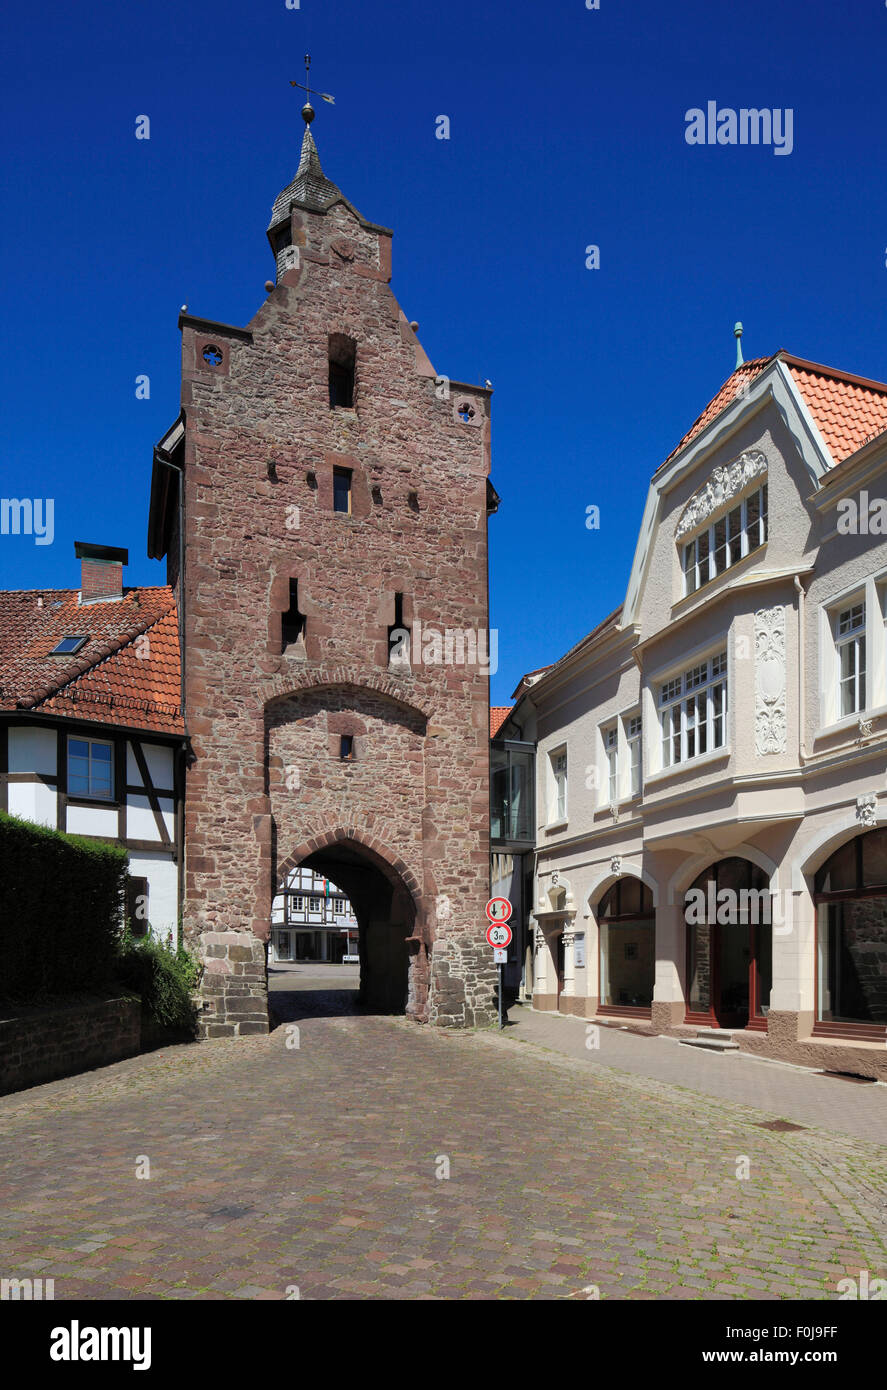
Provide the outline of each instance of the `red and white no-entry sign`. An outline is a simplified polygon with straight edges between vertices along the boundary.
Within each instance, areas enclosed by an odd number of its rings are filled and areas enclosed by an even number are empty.
[[[486,933],[486,939],[489,945],[494,948],[505,948],[511,943],[512,937],[512,929],[504,922],[492,922],[488,927]]]
[[[486,903],[485,914],[489,922],[507,922],[512,914],[512,905],[508,899],[503,897],[493,897]]]

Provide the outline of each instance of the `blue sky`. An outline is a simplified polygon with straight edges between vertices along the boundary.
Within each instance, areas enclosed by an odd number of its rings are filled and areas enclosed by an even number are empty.
[[[261,304],[273,264],[264,234],[271,203],[297,167],[301,95],[289,87],[310,48],[316,85],[335,94],[336,106],[320,105],[314,129],[325,170],[366,217],[395,228],[393,288],[438,371],[460,380],[493,380],[493,480],[504,501],[490,527],[492,624],[499,629],[499,670],[492,683],[493,703],[505,703],[523,671],[555,659],[623,599],[648,478],[733,368],[733,322],[742,319],[747,358],[783,348],[864,375],[887,380],[887,159],[887,8],[882,0],[856,0],[849,9],[819,0],[748,0],[742,5],[605,0],[593,11],[581,0],[430,4],[328,0],[195,3],[191,0],[99,1],[86,8],[51,3],[7,13],[0,97],[6,140],[3,218],[2,495],[55,498],[55,543],[37,547],[33,537],[0,536],[0,587],[76,586],[75,538],[130,548],[127,583],[164,583],[164,567],[145,558],[151,446],[178,412],[179,310],[244,324]],[[711,100],[723,107],[792,108],[794,132],[790,156],[764,146],[688,146],[684,113]],[[138,115],[151,116],[151,141],[134,139]],[[600,245],[600,270],[585,269],[586,245]],[[451,140],[435,139],[437,115],[450,116]],[[135,377],[150,376],[150,400],[136,400]],[[587,506],[601,508],[600,531],[586,529]]]

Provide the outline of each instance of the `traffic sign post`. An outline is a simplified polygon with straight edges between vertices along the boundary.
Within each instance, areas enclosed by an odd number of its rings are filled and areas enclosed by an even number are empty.
[[[504,1028],[503,1015],[504,970],[507,959],[507,947],[511,942],[513,934],[508,922],[512,914],[512,906],[509,900],[498,897],[490,899],[486,906],[486,914],[489,924],[486,933],[487,942],[494,949],[494,963],[498,965],[499,974],[498,1011],[499,1031]]]
[[[486,933],[486,938],[489,945],[494,948],[506,948],[511,942],[513,933],[510,927],[505,923],[491,923],[488,927]]]
[[[485,914],[489,922],[507,922],[512,914],[512,905],[508,899],[501,897],[495,897],[490,899],[486,905]]]

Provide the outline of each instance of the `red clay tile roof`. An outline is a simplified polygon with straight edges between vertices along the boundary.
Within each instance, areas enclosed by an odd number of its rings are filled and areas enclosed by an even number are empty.
[[[669,462],[735,400],[742,388],[778,358],[786,364],[815,423],[822,435],[836,465],[854,453],[872,437],[887,430],[887,385],[798,358],[781,350],[775,354],[746,362],[730,376],[664,462]]]
[[[121,600],[79,605],[78,590],[0,591],[0,710],[33,710],[61,716],[180,735],[185,732],[180,705],[180,663],[177,610],[172,590],[167,587],[126,589]],[[87,636],[87,642],[75,655],[55,657],[48,655],[64,636]]]
[[[851,456],[870,439],[887,430],[887,385],[856,377],[782,354],[823,437],[836,464]]]
[[[512,711],[513,706],[494,706],[490,708],[490,737],[494,738]]]
[[[744,385],[751,382],[773,360],[772,356],[750,360],[735,370],[704,409],[665,460],[663,466],[669,462],[729,405],[733,402]]]

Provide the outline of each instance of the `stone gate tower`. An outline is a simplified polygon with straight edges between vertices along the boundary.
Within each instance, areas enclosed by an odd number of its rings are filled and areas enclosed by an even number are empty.
[[[182,313],[182,414],[155,450],[148,554],[167,557],[171,580],[183,595],[186,717],[194,754],[186,789],[184,903],[185,937],[205,960],[203,1030],[210,1037],[268,1030],[266,958],[272,896],[290,869],[303,862],[327,875],[351,898],[360,927],[361,991],[368,1006],[404,1012],[419,1021],[469,1025],[491,1018],[496,980],[483,929],[488,885],[488,658],[487,517],[498,501],[490,484],[490,391],[439,378],[390,290],[391,232],[366,220],[323,173],[310,127],[309,105],[298,172],[274,203],[268,234],[277,278],[250,324],[243,329]]]

